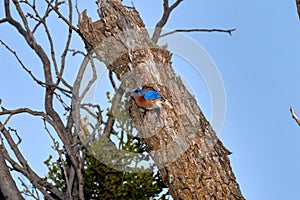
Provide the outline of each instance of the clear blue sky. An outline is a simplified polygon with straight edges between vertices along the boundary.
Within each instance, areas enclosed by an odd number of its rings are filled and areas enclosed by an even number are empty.
[[[182,28],[237,28],[232,36],[220,33],[192,33],[186,34],[198,42],[209,54],[218,68],[223,80],[226,91],[226,118],[223,130],[220,137],[223,142],[233,153],[230,158],[233,169],[245,198],[253,200],[267,200],[295,199],[299,197],[300,161],[300,129],[290,116],[289,109],[291,104],[300,115],[300,58],[300,23],[296,11],[295,0],[285,1],[256,0],[252,1],[215,1],[192,0],[183,2],[173,13],[166,27],[171,29]],[[4,48],[0,47],[0,60],[1,66],[0,81],[0,96],[3,100],[2,105],[8,108],[13,108],[21,106],[30,106],[38,109],[42,109],[43,90],[32,81],[25,72],[21,70],[14,59]],[[20,116],[13,121],[11,125],[20,130],[23,137],[30,137],[24,140],[21,146],[29,160],[40,173],[45,173],[45,169],[40,167],[42,161],[46,159],[50,149],[45,145],[51,141],[43,131],[42,123],[30,117]],[[37,76],[42,77],[39,63],[28,55],[28,48],[23,48],[23,39],[16,37],[16,31],[3,24],[0,27],[0,38],[4,40],[20,53],[25,62]],[[148,27],[153,27],[161,16],[162,6],[162,1],[144,0],[135,0],[134,4]],[[74,79],[80,58],[76,60],[67,70],[69,80]],[[197,95],[200,105],[206,114],[210,116],[210,106],[203,102],[201,95]],[[81,48],[82,44],[75,40],[71,48]],[[62,36],[59,31],[54,31],[58,41]],[[81,11],[88,5],[79,1]],[[89,14],[97,15],[90,6]],[[4,12],[2,2],[0,14]],[[90,0],[88,4],[93,5],[94,0]],[[123,1],[129,5],[131,1]],[[53,21],[57,19],[53,17]]]

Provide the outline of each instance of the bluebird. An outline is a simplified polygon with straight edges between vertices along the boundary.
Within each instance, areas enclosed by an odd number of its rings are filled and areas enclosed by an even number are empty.
[[[164,100],[162,96],[156,91],[152,89],[147,90],[139,89],[141,88],[136,88],[131,91],[131,96],[134,100],[137,105],[141,108],[145,109],[146,110],[150,110],[155,109],[161,107]]]

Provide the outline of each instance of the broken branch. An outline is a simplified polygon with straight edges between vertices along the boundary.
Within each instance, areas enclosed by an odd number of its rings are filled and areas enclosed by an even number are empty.
[[[160,35],[160,38],[169,35],[180,32],[218,32],[229,33],[227,34],[232,35],[232,32],[236,30],[235,28],[233,29],[177,29],[173,31],[168,32]]]

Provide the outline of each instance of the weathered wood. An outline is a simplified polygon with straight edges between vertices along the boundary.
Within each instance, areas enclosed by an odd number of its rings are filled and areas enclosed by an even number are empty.
[[[137,108],[135,104],[131,102],[131,116],[135,126],[147,147],[147,151],[151,154],[159,169],[163,179],[174,199],[244,199],[240,191],[239,186],[232,171],[228,157],[230,153],[223,145],[200,109],[195,99],[189,92],[179,77],[177,77],[171,65],[171,53],[165,49],[161,48],[152,42],[141,19],[136,11],[127,9],[117,0],[102,0],[98,12],[101,19],[93,23],[85,11],[81,14],[78,25],[87,42],[87,49],[95,53],[100,60],[106,64],[107,68],[115,72],[127,91],[136,87],[149,86],[158,91],[166,100],[159,113],[150,111],[144,116]]]

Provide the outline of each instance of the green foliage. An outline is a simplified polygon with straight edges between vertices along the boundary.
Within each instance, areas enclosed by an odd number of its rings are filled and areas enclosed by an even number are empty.
[[[84,182],[85,198],[90,200],[93,199],[137,199],[137,200],[158,198],[158,195],[163,191],[161,190],[165,187],[160,177],[158,172],[132,173],[117,170],[105,165],[89,153],[88,152],[86,159],[84,170]],[[51,155],[45,162],[49,170],[47,178],[51,180],[56,187],[63,191],[67,190],[66,189],[66,183],[60,160],[52,161]]]
[[[131,173],[117,170],[107,166],[103,164],[93,156],[88,155],[86,162],[87,163],[85,171],[85,195],[86,199],[149,199],[157,196],[162,190],[162,183],[159,177],[158,173],[150,172],[152,173]]]
[[[158,171],[159,170],[154,170],[145,172],[142,165],[140,168],[142,172],[140,173],[136,173],[136,168],[142,161],[149,160],[149,155],[145,153],[145,145],[142,144],[139,138],[133,136],[134,132],[127,110],[125,101],[121,101],[116,112],[114,114],[115,120],[114,129],[115,131],[111,133],[111,138],[104,138],[100,136],[96,137],[88,149],[84,166],[84,184],[85,198],[89,200],[92,199],[136,199],[140,200],[153,199],[158,199],[162,192],[166,187],[163,183]],[[68,167],[68,161],[59,159],[56,161],[52,161],[52,155],[45,162],[49,170],[47,178],[51,179],[56,187],[66,192],[66,183],[64,173],[63,174],[62,162]],[[108,102],[112,105],[113,99],[111,99],[109,92],[107,93]],[[107,109],[107,117],[112,116],[110,109]],[[113,165],[105,165],[106,161],[115,164]],[[122,168],[127,170],[116,170]],[[84,133],[88,136],[90,133]]]
[[[64,165],[62,163],[63,161],[65,165],[66,163],[67,162],[60,160],[62,159],[57,159],[56,161],[52,161],[52,155],[50,155],[48,159],[43,162],[45,163],[48,168],[48,174],[47,178],[48,178],[53,181],[54,185],[60,189],[60,190],[65,191],[66,191],[66,186],[65,175],[64,175],[62,166]]]

